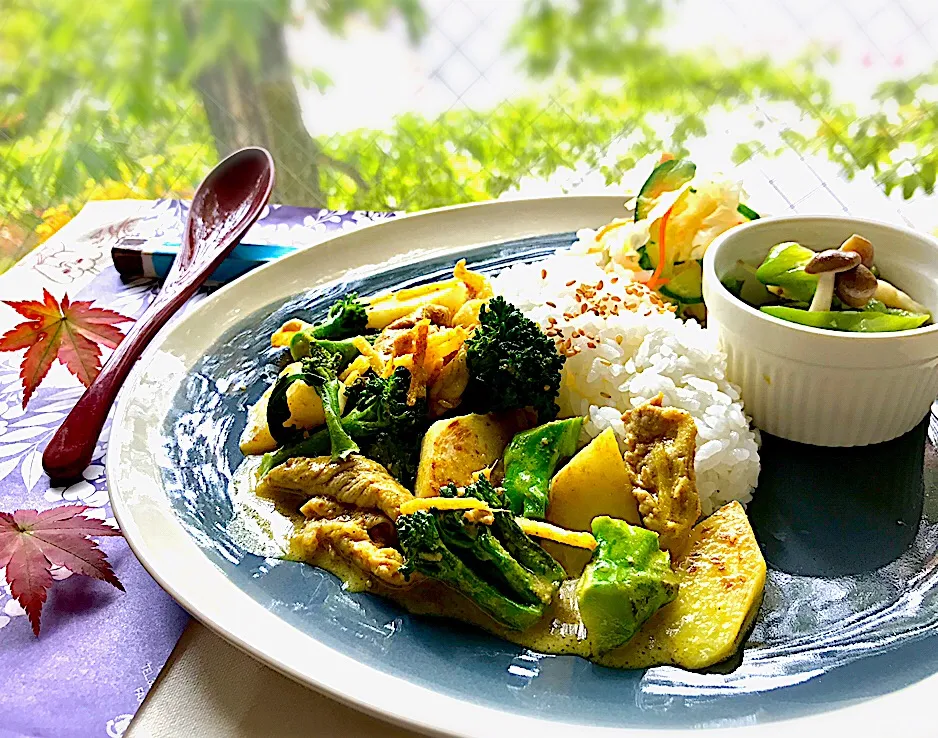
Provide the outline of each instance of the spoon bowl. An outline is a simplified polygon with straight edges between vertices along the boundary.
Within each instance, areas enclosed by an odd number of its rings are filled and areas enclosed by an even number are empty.
[[[56,432],[43,453],[43,468],[53,481],[66,482],[78,478],[91,461],[96,444],[116,395],[137,359],[162,326],[197,290],[241,240],[260,215],[270,196],[274,181],[274,164],[269,152],[262,148],[250,147],[233,153],[217,165],[201,183],[193,199],[182,240],[181,248],[157,296],[130,330]]]

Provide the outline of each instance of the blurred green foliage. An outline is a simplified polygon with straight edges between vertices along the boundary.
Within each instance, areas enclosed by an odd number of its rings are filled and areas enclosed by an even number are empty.
[[[185,197],[217,158],[248,142],[268,146],[278,162],[278,201],[309,205],[412,210],[495,197],[528,176],[545,178],[561,167],[601,167],[608,182],[617,181],[640,157],[663,150],[682,155],[692,140],[706,135],[709,111],[780,101],[798,107],[804,126],[783,132],[784,144],[802,153],[820,153],[837,163],[847,177],[868,170],[888,193],[899,188],[905,197],[934,190],[938,157],[934,143],[938,118],[938,71],[879,86],[877,112],[861,115],[852,103],[835,100],[819,53],[783,65],[765,57],[725,61],[716,54],[669,49],[663,42],[670,5],[660,0],[528,0],[509,41],[532,80],[531,93],[487,111],[454,110],[432,119],[405,113],[386,131],[358,130],[321,140],[309,136],[301,120],[296,84],[325,88],[331,83],[324,69],[295,69],[287,60],[283,27],[298,20],[290,0],[111,0],[100,2],[6,0],[0,48],[0,271],[93,197]],[[419,43],[429,22],[419,0],[307,0],[300,8],[338,35],[352,18],[363,18],[378,28],[402,18],[412,42]],[[758,152],[777,154],[760,141],[740,141],[733,156],[738,162]],[[604,155],[614,143],[621,154],[614,162]]]

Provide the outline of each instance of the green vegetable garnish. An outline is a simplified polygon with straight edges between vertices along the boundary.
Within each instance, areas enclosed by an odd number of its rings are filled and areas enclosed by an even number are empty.
[[[804,271],[805,266],[814,258],[815,252],[794,242],[785,242],[774,246],[756,272],[756,277],[762,284],[781,288],[786,299],[801,302],[810,302],[817,288],[818,276],[809,274]]]
[[[358,299],[357,294],[353,292],[338,299],[329,309],[325,320],[309,329],[313,337],[320,339],[339,340],[363,334],[367,328],[368,317],[365,303]]]
[[[546,513],[550,482],[559,461],[575,454],[583,418],[577,417],[549,423],[518,434],[510,442],[504,454],[505,478],[503,484],[509,508],[515,513],[532,518],[543,519]]]
[[[871,333],[910,330],[921,326],[929,320],[929,315],[909,312],[890,308],[870,309],[859,311],[811,311],[785,306],[762,306],[760,310],[776,318],[812,327],[839,331]]]
[[[507,575],[498,567],[507,566],[507,560],[502,553],[478,559],[477,554],[482,545],[454,549],[448,546],[441,531],[440,516],[457,516],[462,519],[463,513],[458,511],[432,512],[422,510],[409,515],[401,515],[396,522],[399,543],[405,558],[405,564],[401,571],[407,576],[415,571],[443,583],[464,595],[495,620],[505,626],[514,630],[524,630],[538,621],[544,614],[546,606],[540,599],[535,603],[515,599],[495,585],[496,580],[503,586]],[[504,550],[490,532],[476,530],[475,534],[490,536],[489,543]],[[474,524],[467,524],[465,536],[471,538],[474,533],[469,530]],[[519,564],[511,559],[511,566],[514,570]],[[451,539],[455,533],[446,534]]]
[[[561,372],[565,359],[557,350],[553,341],[542,332],[538,325],[525,316],[515,307],[500,297],[493,297],[480,311],[480,324],[466,342],[467,364],[470,378],[463,396],[463,405],[480,414],[508,411],[530,407],[536,410],[540,422],[553,419],[558,411],[555,399],[559,390]]]
[[[734,277],[725,277],[721,280],[721,284],[733,295],[738,298],[740,298],[743,287],[745,283],[745,280]]]
[[[643,623],[658,610],[676,597],[678,590],[678,578],[671,570],[669,553],[659,550],[658,534],[643,528],[630,525],[622,520],[601,516],[593,519],[591,528],[598,544],[591,560],[582,574],[576,588],[579,610],[595,652],[602,653],[623,644],[633,637]]]
[[[370,372],[347,390],[346,415],[341,418],[341,425],[346,434],[362,444],[366,455],[382,464],[405,486],[411,486],[415,475],[421,435],[426,423],[427,408],[426,399],[420,399],[412,406],[407,404],[407,395],[411,379],[409,369],[399,366],[389,378],[381,378]],[[308,438],[265,455],[258,471],[259,477],[293,457],[318,456],[327,453],[331,446],[331,433],[326,429],[321,429]]]
[[[310,330],[296,332],[291,340],[290,347],[290,352],[293,359],[298,360],[310,356],[310,346],[315,343],[333,353],[338,353],[342,358],[342,364],[340,371],[361,354],[359,350],[352,342],[350,338],[337,341],[325,339],[317,339]]]
[[[320,344],[315,343],[310,346],[310,355],[302,360],[303,371],[307,383],[314,387],[322,402],[325,420],[331,443],[331,456],[333,461],[347,458],[350,454],[360,452],[359,447],[342,425],[340,418],[340,399],[339,394],[342,389],[342,384],[337,376],[343,361],[341,354],[333,353]]]

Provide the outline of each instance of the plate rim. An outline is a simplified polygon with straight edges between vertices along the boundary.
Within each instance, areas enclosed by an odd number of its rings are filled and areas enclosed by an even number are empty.
[[[475,233],[491,236],[469,243],[467,233],[452,234],[447,245],[394,253],[394,265],[484,244],[580,229],[588,224],[573,221],[582,212],[607,211],[606,222],[614,216],[616,207],[623,213],[624,195],[583,195],[507,200],[458,205],[401,216],[341,232],[248,273],[220,289],[163,328],[138,362],[121,393],[114,413],[106,458],[106,476],[112,509],[131,550],[153,579],[198,621],[242,651],[288,677],[360,711],[425,734],[475,737],[535,729],[543,736],[568,736],[571,725],[583,736],[640,736],[651,730],[663,738],[685,736],[690,728],[618,728],[522,716],[440,693],[344,655],[278,617],[227,578],[208,558],[178,521],[167,498],[160,494],[141,497],[139,475],[123,461],[139,431],[130,427],[131,412],[140,384],[167,342],[188,330],[200,339],[198,319],[252,282],[259,284],[276,273],[312,267],[345,243],[374,240],[376,229],[433,234],[438,221],[477,220]],[[854,704],[795,718],[743,726],[715,727],[710,735],[788,736],[793,729],[839,733],[849,726],[857,735],[922,725],[915,717],[938,681],[937,673],[899,690]],[[342,276],[327,274],[305,290],[319,288]],[[387,266],[388,258],[375,264],[361,263],[352,270]],[[286,288],[265,304],[299,293]],[[534,232],[518,233],[518,225],[530,222]],[[141,523],[160,525],[145,536]],[[227,329],[215,325],[210,332],[216,338]],[[241,318],[235,314],[230,323],[235,325]],[[563,220],[567,225],[550,224]]]

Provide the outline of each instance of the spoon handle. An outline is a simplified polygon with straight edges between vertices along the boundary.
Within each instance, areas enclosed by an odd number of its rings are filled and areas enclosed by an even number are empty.
[[[43,453],[43,467],[53,480],[66,480],[77,478],[91,461],[96,444],[116,395],[134,364],[154,336],[167,321],[195,292],[204,276],[193,272],[186,278],[168,282],[110,356],[99,374],[78,401],[52,438]]]
[[[218,164],[200,185],[192,201],[184,233],[182,246],[158,295],[118,346],[96,378],[78,401],[45,448],[42,460],[44,469],[53,480],[64,481],[78,478],[91,461],[96,444],[116,395],[134,364],[154,336],[173,314],[185,303],[239,242],[260,215],[269,198],[274,180],[274,163],[268,151],[258,147],[249,147],[234,153]]]

